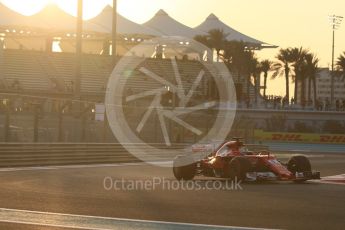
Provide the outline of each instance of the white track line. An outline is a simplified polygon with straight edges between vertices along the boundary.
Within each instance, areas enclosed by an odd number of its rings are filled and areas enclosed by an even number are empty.
[[[341,175],[337,175],[324,177],[321,178],[321,183],[330,184],[332,184],[345,185],[345,174],[339,174]]]
[[[335,182],[329,181],[317,180],[313,180],[309,182],[311,182],[321,184],[325,184],[340,185],[345,185],[345,182],[341,183],[343,182]]]
[[[83,215],[64,214],[60,213],[44,212],[24,210],[0,208],[0,222],[43,226],[58,227],[80,229],[103,230],[126,229],[130,230],[139,229],[188,229],[186,230],[220,229],[257,230],[263,228],[254,228],[231,226],[225,226],[211,225],[197,224],[173,222],[143,220],[135,219],[117,218]]]
[[[341,185],[345,185],[345,174],[340,174],[338,175],[322,177],[321,180],[312,180],[311,182],[317,183],[328,184]]]
[[[328,180],[333,180],[340,181],[338,180],[345,181],[345,174],[341,174],[332,176],[323,177],[323,179]]]

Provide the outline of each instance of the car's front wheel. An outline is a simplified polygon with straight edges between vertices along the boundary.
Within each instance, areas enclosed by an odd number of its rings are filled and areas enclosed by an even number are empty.
[[[298,172],[311,172],[311,165],[309,160],[306,156],[300,155],[295,155],[297,156],[292,156],[288,162],[287,165],[288,170],[295,175],[297,171]],[[306,179],[296,179],[295,182],[302,182],[306,181]]]
[[[250,171],[251,171],[251,165],[250,161],[247,158],[239,156],[238,157],[234,157],[229,163],[227,166],[225,174],[227,178],[228,178],[231,180],[239,180],[244,181],[246,178],[246,173]]]
[[[187,156],[178,156],[174,159],[173,166],[173,173],[176,179],[179,180],[191,180],[195,177],[196,171],[196,164],[192,158]]]

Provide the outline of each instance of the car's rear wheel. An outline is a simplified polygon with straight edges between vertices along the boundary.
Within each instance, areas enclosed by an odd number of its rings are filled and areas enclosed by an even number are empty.
[[[191,180],[195,177],[196,171],[196,164],[193,159],[192,157],[184,156],[178,156],[174,159],[173,166],[173,173],[176,179],[179,180]]]
[[[243,157],[234,157],[229,163],[226,169],[224,170],[226,171],[225,173],[226,177],[230,179],[231,180],[239,180],[244,181],[246,177],[246,173],[250,171],[251,171],[251,164],[249,160],[247,158]]]
[[[287,164],[287,167],[290,172],[294,174],[296,174],[296,172],[311,172],[311,165],[309,159],[305,156],[301,155],[297,155],[291,157]],[[296,179],[295,182],[302,182],[306,181],[306,179]]]

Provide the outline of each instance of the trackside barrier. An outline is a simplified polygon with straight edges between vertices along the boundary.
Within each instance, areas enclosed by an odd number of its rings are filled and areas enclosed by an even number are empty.
[[[117,143],[113,144],[105,143],[54,143],[50,144],[44,143],[0,143],[0,167],[34,166],[61,165],[84,164],[116,163],[139,162],[140,160],[127,152],[122,145]],[[163,149],[167,148],[164,144],[150,144],[153,146]],[[184,146],[182,145],[174,145],[174,148],[178,149]],[[131,144],[135,147],[140,147],[140,144]]]
[[[319,144],[301,143],[297,143],[289,142],[291,143],[277,142],[264,142],[262,143],[268,146],[269,146],[270,150],[273,151],[290,152],[294,152],[299,153],[297,152],[304,153],[302,152],[309,153],[338,153],[345,154],[345,144],[341,145],[342,144]]]

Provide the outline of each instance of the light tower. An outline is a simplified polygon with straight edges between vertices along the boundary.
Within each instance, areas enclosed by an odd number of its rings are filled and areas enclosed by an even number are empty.
[[[328,17],[330,18],[329,19],[332,27],[332,56],[331,73],[331,106],[333,109],[334,103],[334,65],[335,41],[335,30],[337,30],[339,28],[343,18],[342,16],[332,15]]]

